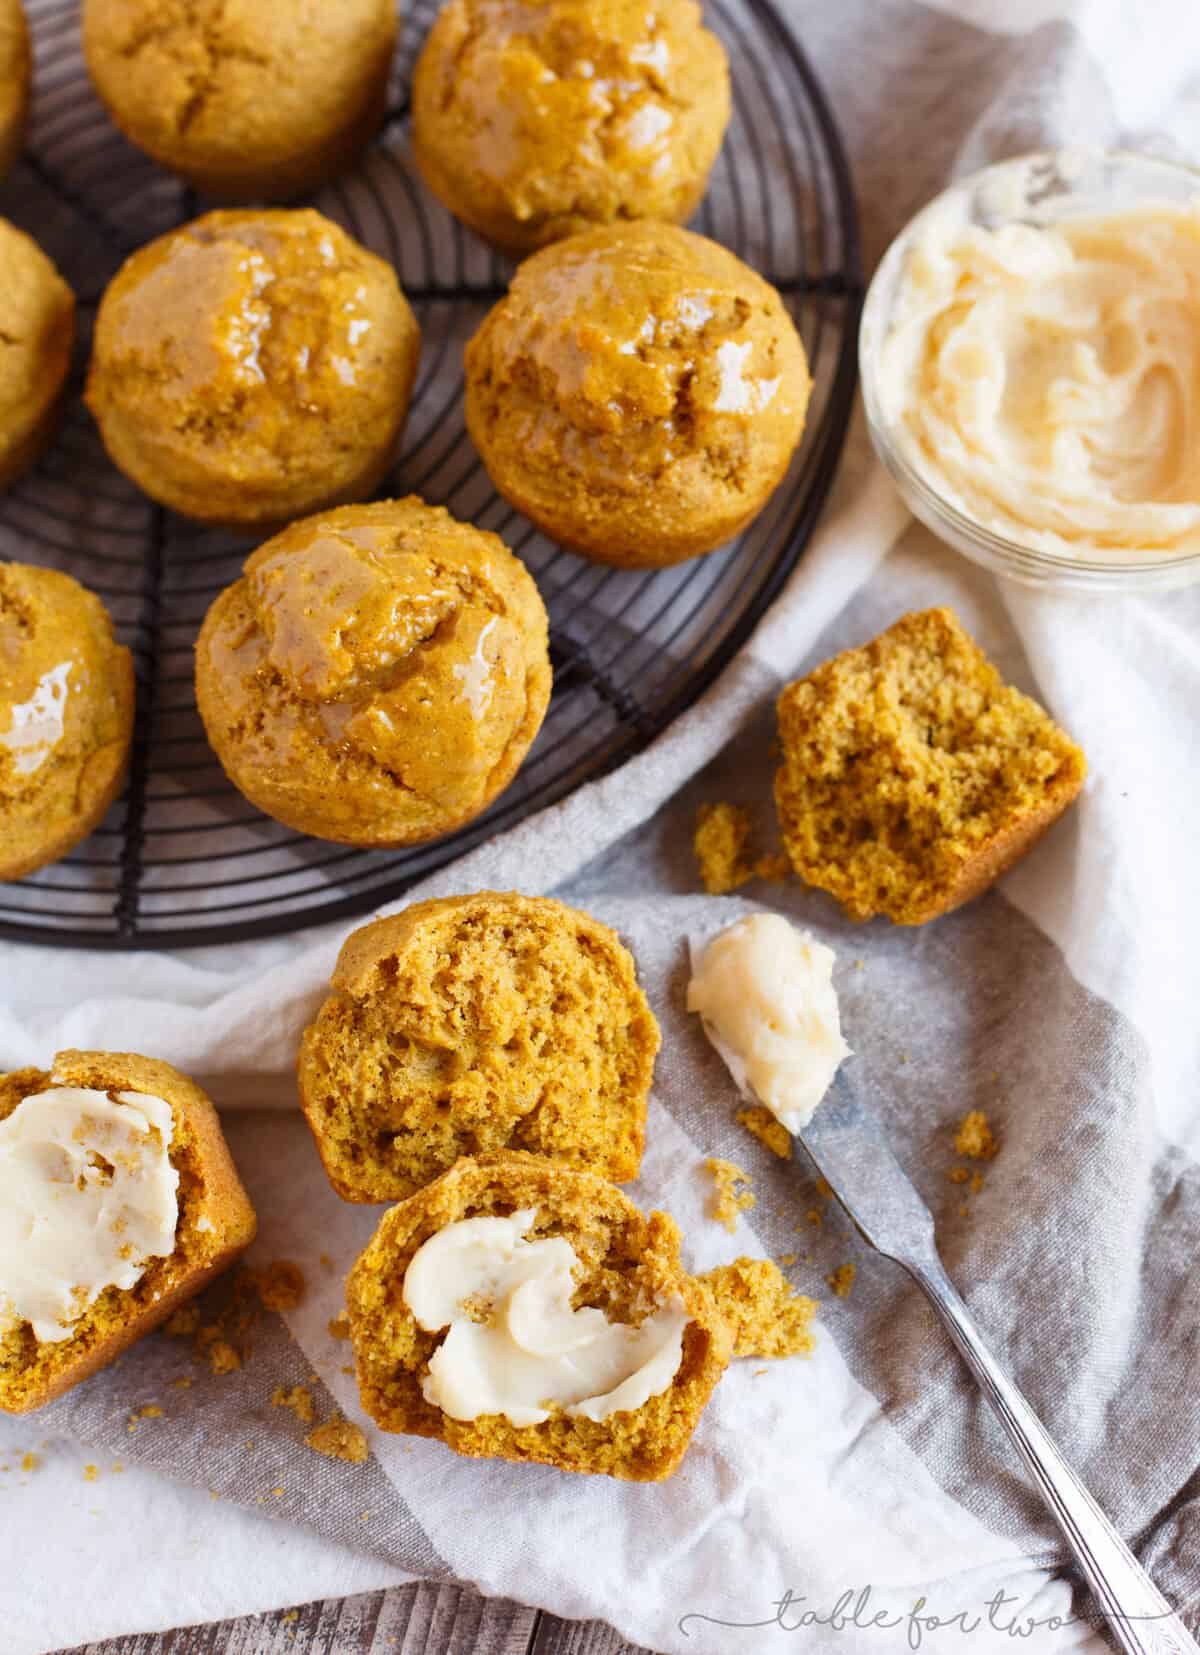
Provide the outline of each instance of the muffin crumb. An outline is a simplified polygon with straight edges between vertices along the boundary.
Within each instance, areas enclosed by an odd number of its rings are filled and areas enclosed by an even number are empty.
[[[311,1391],[301,1384],[288,1387],[278,1386],[271,1397],[272,1406],[290,1409],[301,1423],[311,1425],[315,1419],[315,1407]]]
[[[730,1264],[714,1268],[699,1277],[711,1290],[720,1313],[733,1329],[735,1357],[785,1357],[810,1353],[816,1342],[811,1326],[818,1307],[817,1302],[795,1291],[773,1261],[743,1257]]]
[[[971,1159],[990,1160],[996,1154],[998,1147],[985,1112],[979,1109],[968,1112],[958,1127],[955,1138],[955,1149],[958,1154]]]
[[[347,1341],[351,1335],[349,1318],[347,1312],[343,1311],[328,1322],[328,1332],[336,1341]]]
[[[782,1159],[790,1159],[792,1154],[792,1139],[787,1129],[770,1110],[760,1105],[753,1105],[737,1111],[735,1119],[773,1154]]]
[[[370,1455],[365,1435],[359,1426],[335,1415],[328,1421],[312,1430],[304,1439],[307,1446],[326,1457],[357,1464],[366,1462]]]
[[[856,1273],[856,1265],[852,1262],[846,1262],[839,1266],[826,1277],[827,1283],[837,1297],[844,1299],[850,1296],[854,1284]]]
[[[294,1262],[283,1258],[270,1262],[262,1271],[252,1270],[247,1273],[264,1308],[270,1311],[281,1312],[295,1309],[302,1302],[306,1289],[306,1282],[302,1269]]]
[[[750,1210],[756,1205],[756,1198],[749,1187],[752,1181],[747,1173],[730,1161],[709,1157],[704,1163],[713,1180],[714,1188],[708,1215],[721,1224],[731,1233],[735,1232],[739,1213]]]
[[[746,859],[746,849],[751,829],[751,819],[749,810],[728,802],[701,804],[697,813],[693,847],[704,890],[711,895],[728,894],[753,878],[753,869]]]

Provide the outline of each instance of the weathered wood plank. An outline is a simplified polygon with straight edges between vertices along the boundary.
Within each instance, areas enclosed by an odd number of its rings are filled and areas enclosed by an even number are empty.
[[[528,1655],[653,1655],[650,1651],[627,1643],[611,1627],[599,1622],[574,1622],[561,1620],[546,1613],[541,1613]]]
[[[94,1643],[56,1655],[527,1655],[537,1620],[537,1611],[505,1600],[487,1599],[457,1586],[420,1583],[335,1601],[311,1603],[288,1610],[162,1633],[146,1634]]]

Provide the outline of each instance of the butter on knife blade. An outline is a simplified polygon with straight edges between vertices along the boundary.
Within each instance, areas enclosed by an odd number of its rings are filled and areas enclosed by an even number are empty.
[[[708,1039],[721,1057],[743,1097],[766,1107],[793,1135],[804,1129],[825,1095],[843,1058],[852,1054],[842,1035],[837,997],[832,980],[834,952],[778,914],[764,913],[745,917],[708,938],[689,936],[692,972],[687,992],[687,1009],[699,1014]]]

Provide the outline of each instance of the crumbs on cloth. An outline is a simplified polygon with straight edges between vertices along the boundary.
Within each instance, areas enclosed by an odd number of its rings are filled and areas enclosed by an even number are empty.
[[[720,1223],[732,1234],[735,1230],[739,1213],[754,1208],[757,1199],[749,1187],[752,1181],[746,1173],[734,1163],[718,1158],[710,1157],[705,1160],[705,1165],[713,1180],[714,1188],[708,1216]]]

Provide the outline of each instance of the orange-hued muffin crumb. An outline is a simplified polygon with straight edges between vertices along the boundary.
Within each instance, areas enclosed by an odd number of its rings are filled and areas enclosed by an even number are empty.
[[[129,650],[115,642],[110,617],[100,600],[67,575],[54,570],[14,563],[0,565],[0,880],[15,879],[61,857],[98,825],[124,781],[133,733],[135,691],[133,662]]]
[[[31,466],[50,440],[57,426],[70,365],[75,331],[75,299],[71,289],[33,239],[7,221],[0,218],[0,488],[7,486]]]
[[[9,170],[23,146],[27,126],[32,74],[32,59],[28,28],[20,0],[0,0],[0,177]]]
[[[318,1426],[305,1437],[305,1445],[324,1456],[355,1464],[365,1463],[369,1457],[369,1449],[365,1435],[357,1424],[336,1417]]]
[[[498,490],[550,537],[599,561],[627,567],[665,566],[714,549],[739,534],[760,511],[784,475],[801,434],[811,385],[804,350],[779,293],[726,248],[674,226],[631,222],[588,231],[546,247],[521,264],[506,296],[493,308],[467,347],[465,413],[470,433]]]
[[[795,1292],[774,1261],[745,1257],[705,1272],[698,1279],[711,1291],[718,1311],[734,1332],[734,1356],[778,1358],[811,1353],[816,1339],[811,1329],[819,1303]]]
[[[907,614],[871,643],[838,655],[783,691],[777,704],[783,760],[775,787],[782,836],[794,869],[808,883],[831,892],[855,920],[883,913],[900,924],[921,924],[979,895],[1036,842],[1077,796],[1087,772],[1083,753],[1036,702],[1003,681],[948,608]]]
[[[760,1105],[753,1105],[738,1110],[735,1118],[774,1155],[782,1159],[790,1159],[792,1154],[792,1138],[787,1128],[771,1111]]]
[[[254,1238],[257,1219],[231,1159],[212,1101],[190,1079],[164,1062],[126,1053],[67,1051],[56,1054],[51,1073],[31,1068],[0,1076],[0,1120],[6,1119],[27,1097],[60,1087],[147,1094],[168,1104],[173,1120],[169,1159],[178,1176],[175,1251],[167,1257],[152,1257],[133,1288],[106,1287],[73,1324],[69,1338],[40,1342],[27,1320],[0,1331],[0,1409],[18,1413],[43,1406],[112,1361],[131,1344],[164,1321],[230,1265]],[[151,1403],[130,1421],[162,1415],[162,1408]]]
[[[86,397],[112,460],[154,500],[195,519],[234,526],[274,525],[372,492],[391,463],[407,412],[420,350],[419,329],[391,266],[362,247],[333,222],[310,209],[212,212],[147,244],[132,255],[109,284],[99,308]]]
[[[424,1189],[388,1211],[348,1278],[347,1293],[359,1389],[364,1408],[384,1430],[440,1438],[461,1455],[547,1463],[563,1469],[654,1482],[671,1475],[682,1459],[702,1411],[732,1352],[733,1336],[707,1288],[681,1268],[679,1231],[670,1216],[655,1211],[646,1218],[618,1188],[600,1177],[530,1154],[507,1152],[463,1160]],[[420,1246],[435,1233],[462,1219],[536,1209],[529,1237],[563,1236],[580,1260],[575,1303],[599,1308],[609,1320],[638,1325],[656,1306],[678,1297],[691,1318],[684,1331],[681,1363],[668,1387],[639,1406],[595,1421],[555,1408],[543,1423],[516,1428],[502,1413],[458,1421],[424,1397],[420,1383],[442,1335],[421,1329],[401,1295],[407,1267]]]
[[[456,521],[445,510],[412,498],[334,510],[293,524],[250,556],[243,576],[213,601],[196,646],[196,695],[208,737],[229,778],[258,808],[299,831],[344,843],[380,847],[419,843],[448,832],[475,817],[510,782],[540,727],[551,689],[547,615],[531,576],[497,536]]]
[[[970,1158],[987,1160],[995,1156],[998,1147],[985,1111],[972,1109],[963,1119],[956,1132],[955,1147],[957,1153]]]
[[[552,899],[484,892],[423,902],[352,932],[340,952],[328,998],[303,1036],[299,1065],[300,1100],[332,1184],[344,1199],[373,1202],[405,1197],[450,1167],[460,1155],[507,1148],[525,1149],[621,1182],[638,1176],[648,1096],[659,1039],[659,1028],[638,984],[633,959],[614,931],[587,914]]]
[[[396,30],[396,0],[341,0],[323,5],[301,0],[83,0],[82,29],[85,60],[98,93],[116,123],[131,141],[202,191],[230,200],[278,200],[311,190],[353,159],[382,121]]]
[[[518,255],[597,224],[638,219],[683,223],[699,203],[728,122],[730,106],[728,63],[721,42],[704,27],[696,0],[662,0],[651,9],[636,0],[450,0],[439,13],[418,59],[413,80],[413,142],[415,158],[431,188],[458,217],[500,248]]]
[[[754,1208],[757,1199],[749,1187],[752,1181],[742,1169],[732,1162],[711,1156],[704,1161],[706,1169],[713,1181],[713,1190],[708,1214],[731,1233],[735,1232],[739,1214]]]

